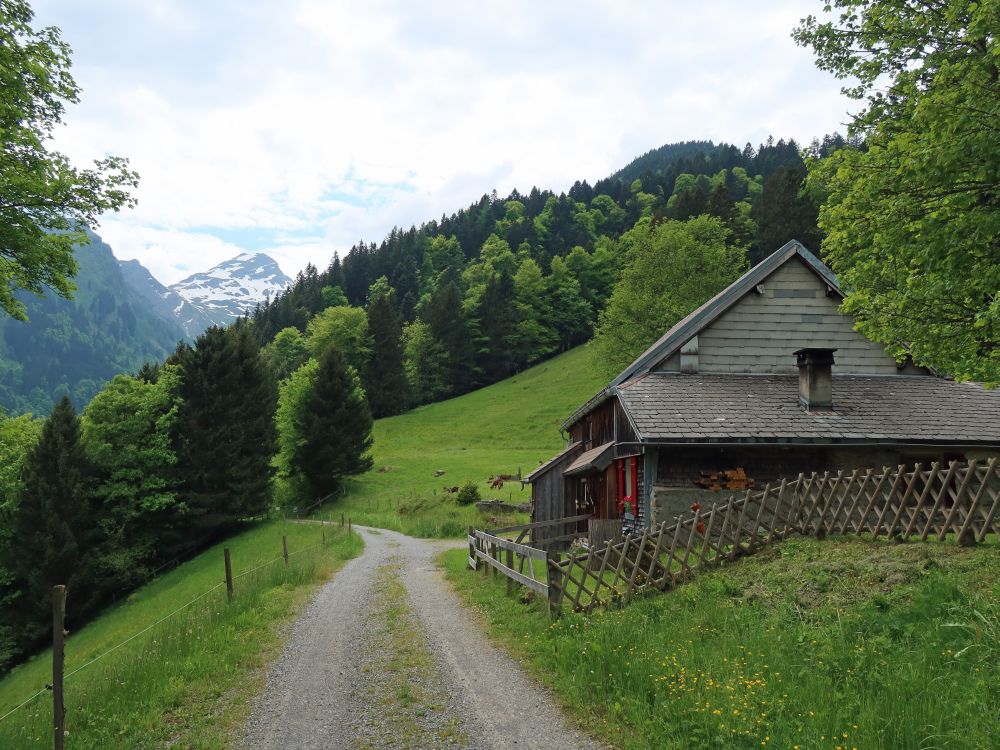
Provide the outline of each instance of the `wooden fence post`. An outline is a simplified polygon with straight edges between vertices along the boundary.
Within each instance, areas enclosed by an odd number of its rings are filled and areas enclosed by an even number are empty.
[[[230,549],[228,548],[224,548],[224,558],[225,576],[227,592],[227,601],[232,602],[234,590],[233,583]]]
[[[343,512],[341,514],[340,523],[341,527],[344,527],[345,523],[345,516]]]
[[[563,590],[563,586],[562,573],[559,567],[560,553],[550,550],[546,551],[547,607],[549,616],[555,618],[559,616]]]
[[[53,694],[54,744],[55,750],[63,750],[65,746],[65,712],[63,686],[64,660],[65,617],[66,587],[62,585],[53,586],[52,595],[53,627],[52,686]]]
[[[283,535],[282,538],[282,543],[284,563],[287,567],[289,559],[287,540],[287,536]]]
[[[479,562],[476,552],[475,530],[473,526],[469,525],[468,528],[468,539],[469,555],[470,559],[474,561],[475,566],[473,570],[478,572]]]
[[[509,548],[506,549],[505,564],[511,570],[513,570],[513,551]],[[506,592],[508,596],[512,595],[513,589],[514,579],[507,575],[507,590]]]
[[[352,529],[352,523],[350,518],[349,516],[347,520],[348,526],[348,532],[353,534]]]

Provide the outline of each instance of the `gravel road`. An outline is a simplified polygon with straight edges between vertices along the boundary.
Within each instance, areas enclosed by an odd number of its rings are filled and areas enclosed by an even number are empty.
[[[365,553],[350,562],[323,587],[294,626],[290,641],[268,675],[266,687],[251,713],[241,745],[248,750],[287,749],[372,750],[466,748],[473,750],[517,748],[553,750],[597,750],[602,746],[569,726],[547,692],[530,679],[510,657],[490,643],[434,565],[433,558],[442,549],[462,543],[422,541],[393,532],[355,527],[365,539]]]

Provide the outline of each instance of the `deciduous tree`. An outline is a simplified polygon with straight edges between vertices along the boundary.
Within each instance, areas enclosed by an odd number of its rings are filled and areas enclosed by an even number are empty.
[[[844,308],[855,315],[861,332],[885,344],[893,354],[962,378],[1000,381],[1000,60],[997,37],[1000,26],[1000,0],[903,2],[899,0],[836,0],[827,5],[831,20],[808,17],[793,32],[797,43],[814,49],[819,67],[852,82],[843,91],[866,104],[850,126],[851,137],[864,136],[868,150],[843,149],[812,165],[811,176],[828,195],[818,221],[826,235],[822,250],[847,289]]]
[[[728,232],[719,218],[703,216],[685,222],[669,221],[656,225],[648,220],[641,221],[621,239],[627,255],[625,268],[599,320],[594,343],[607,376],[613,377],[679,320],[737,278],[746,268],[745,251],[727,244]]]
[[[62,121],[66,104],[78,102],[80,90],[70,73],[70,49],[56,28],[33,29],[33,13],[25,0],[0,0],[0,261],[0,308],[9,315],[25,320],[25,306],[14,296],[19,289],[41,294],[49,288],[64,297],[71,297],[76,266],[73,247],[87,242],[83,227],[95,228],[99,214],[135,204],[130,191],[137,186],[138,177],[124,158],[111,156],[95,162],[93,169],[78,169],[62,154],[49,148],[54,128]]]
[[[358,372],[365,372],[371,352],[372,344],[368,329],[368,320],[364,308],[347,306],[327,308],[312,318],[307,327],[307,346],[312,357],[317,358],[332,345],[337,347],[351,366]]]
[[[264,354],[276,379],[280,381],[304,364],[310,356],[306,338],[295,327],[289,327],[280,331],[274,338],[272,342],[265,347]]]
[[[434,339],[428,324],[419,319],[405,327],[403,332],[405,365],[405,370],[412,400],[417,403],[427,403],[436,401],[444,397],[448,392],[446,361],[447,355],[441,343]]]
[[[184,512],[176,493],[176,454],[173,445],[179,407],[178,397],[179,375],[177,365],[168,365],[161,368],[155,384],[120,374],[85,407],[82,418],[82,441],[98,475],[94,490],[96,522],[100,531],[99,576],[111,588],[127,590],[146,580],[153,562],[187,541],[180,526]]]

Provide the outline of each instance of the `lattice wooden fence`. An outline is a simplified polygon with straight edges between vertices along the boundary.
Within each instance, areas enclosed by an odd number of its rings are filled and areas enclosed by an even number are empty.
[[[988,534],[1000,535],[1000,465],[995,457],[986,462],[951,463],[945,468],[934,462],[927,470],[919,463],[911,471],[904,467],[816,474],[774,484],[705,510],[699,508],[673,523],[667,522],[643,533],[562,556],[550,553],[546,558],[549,602],[585,612],[618,601],[629,602],[639,591],[668,590],[701,571],[756,550],[794,533],[822,537],[828,534],[927,540],[931,536],[943,541],[951,537],[963,544],[982,542]]]

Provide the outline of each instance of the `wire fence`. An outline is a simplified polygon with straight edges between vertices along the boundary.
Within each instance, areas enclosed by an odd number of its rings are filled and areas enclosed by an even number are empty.
[[[63,681],[67,683],[67,705],[74,733],[92,729],[109,736],[103,725],[113,726],[115,717],[125,717],[132,706],[152,703],[153,694],[169,690],[175,679],[171,673],[190,672],[199,655],[210,649],[220,649],[237,620],[245,619],[263,605],[270,589],[287,584],[295,586],[314,579],[325,558],[323,551],[336,538],[324,527],[322,541],[289,551],[283,537],[283,553],[232,576],[230,582],[237,594],[227,603],[226,580],[222,580],[114,645],[65,673]],[[0,747],[43,747],[50,744],[53,730],[52,700],[41,699],[52,693],[53,685],[46,685],[0,715]],[[118,658],[107,659],[118,651]]]

